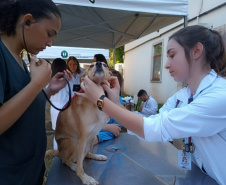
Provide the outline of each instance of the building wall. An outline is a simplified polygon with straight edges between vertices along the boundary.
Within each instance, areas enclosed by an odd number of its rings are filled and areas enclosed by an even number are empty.
[[[168,72],[164,67],[166,63],[167,59],[166,50],[167,45],[169,36],[176,31],[183,27],[183,20],[168,26],[154,33],[125,45],[124,73],[124,91],[126,94],[135,95],[141,89],[145,89],[151,96],[155,98],[158,103],[165,103],[168,98],[170,97],[183,86],[179,83],[175,82]],[[223,31],[226,26],[225,18],[226,16],[226,5],[225,0],[189,0],[189,13],[188,18],[189,20],[188,25],[192,25],[199,24],[215,29],[223,28]],[[153,63],[153,46],[159,43],[159,42],[163,42],[162,65],[162,80],[160,83],[152,82],[151,79]],[[216,10],[209,11],[214,8]],[[218,5],[222,5],[221,7]]]

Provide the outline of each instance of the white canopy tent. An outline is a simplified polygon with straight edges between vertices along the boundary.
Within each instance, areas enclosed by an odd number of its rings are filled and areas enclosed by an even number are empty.
[[[60,58],[67,59],[71,56],[73,56],[80,60],[93,60],[95,54],[103,54],[107,60],[108,58],[109,60],[109,50],[107,49],[103,49],[85,48],[71,47],[67,47],[51,46],[53,47],[48,47],[44,50],[40,52],[39,53],[37,56],[39,58],[51,59]]]
[[[53,0],[58,6],[62,15],[62,28],[55,41],[54,45],[59,46],[66,46],[96,48],[116,48],[148,34],[156,31],[187,16],[188,0],[98,0],[94,3],[92,3],[88,0]]]

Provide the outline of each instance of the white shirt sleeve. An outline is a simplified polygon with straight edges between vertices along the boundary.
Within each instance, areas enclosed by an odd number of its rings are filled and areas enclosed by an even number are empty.
[[[226,116],[225,109],[223,109],[226,103],[226,96],[222,94],[222,90],[220,93],[206,93],[204,92],[200,95],[191,103],[183,107],[170,110],[161,111],[160,114],[144,118],[144,126],[145,140],[153,142],[156,141],[164,141],[164,142],[178,138],[188,137],[193,136],[202,137],[206,137],[211,136],[225,129],[226,129],[226,123],[225,125]]]

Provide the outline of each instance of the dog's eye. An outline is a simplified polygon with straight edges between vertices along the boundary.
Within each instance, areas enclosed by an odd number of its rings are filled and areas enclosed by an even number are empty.
[[[94,67],[93,63],[91,66],[90,64],[90,68],[93,68]]]
[[[103,65],[104,67],[108,67],[107,66],[104,62]]]

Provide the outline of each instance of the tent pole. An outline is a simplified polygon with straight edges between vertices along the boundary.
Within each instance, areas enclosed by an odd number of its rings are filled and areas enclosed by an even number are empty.
[[[187,27],[188,25],[188,17],[186,16],[184,16],[184,27]]]
[[[115,50],[114,37],[115,36],[113,31],[112,36],[112,42],[113,56],[113,69],[115,69]]]
[[[115,69],[115,47],[113,47],[113,69]]]

